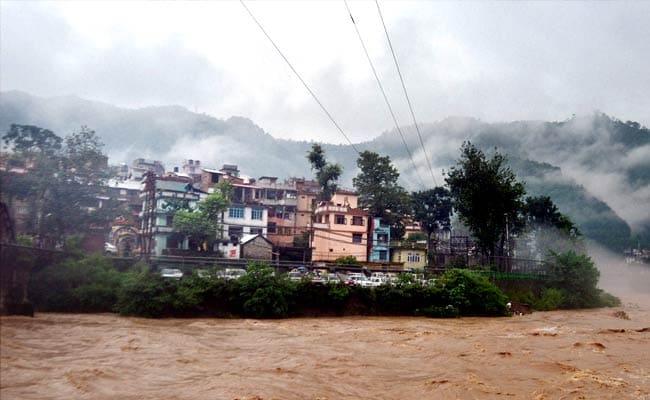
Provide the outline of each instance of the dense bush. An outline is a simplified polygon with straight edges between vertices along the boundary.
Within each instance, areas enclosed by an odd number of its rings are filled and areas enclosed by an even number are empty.
[[[534,310],[547,311],[562,308],[569,309],[599,307],[610,307],[620,305],[620,299],[597,288],[600,273],[591,258],[571,250],[563,253],[552,253],[548,268],[551,278],[542,280],[530,281],[500,281],[496,283],[507,293],[510,300],[529,304]]]
[[[111,312],[117,300],[117,293],[122,281],[122,275],[113,268],[109,260],[100,256],[92,256],[80,259],[69,259],[61,263],[57,263],[46,267],[34,274],[30,286],[30,298],[38,309],[45,311],[82,312]]]
[[[354,315],[422,315],[436,317],[453,317],[461,315],[488,316],[507,315],[506,304],[508,300],[501,290],[482,275],[470,270],[450,270],[438,278],[434,285],[425,285],[414,279],[401,278],[395,284],[371,288],[338,284],[316,285],[307,280],[292,282],[283,274],[276,275],[266,264],[255,263],[248,266],[248,274],[237,280],[203,278],[196,275],[186,276],[179,280],[166,279],[144,267],[126,272],[118,272],[108,259],[98,256],[64,261],[46,268],[32,276],[31,297],[40,311],[89,312],[118,312],[122,314],[149,317],[192,317],[203,316],[226,317],[277,318],[308,316]],[[518,283],[503,286],[512,301],[526,302],[538,310],[583,307],[609,306],[618,304],[618,299],[596,288],[598,272],[589,258],[572,252],[555,256],[552,268],[556,278],[525,285]]]
[[[507,298],[500,289],[483,276],[478,275],[466,270],[455,269],[446,272],[438,282],[442,287],[447,298],[447,305],[451,305],[457,309],[461,315],[475,315],[479,316],[496,315],[506,315],[508,311],[506,307]]]
[[[256,318],[283,318],[289,316],[289,305],[292,299],[295,285],[290,282],[286,276],[275,276],[273,269],[262,263],[250,263],[246,274],[239,279],[240,291],[240,296],[243,303],[242,310],[244,316]]]

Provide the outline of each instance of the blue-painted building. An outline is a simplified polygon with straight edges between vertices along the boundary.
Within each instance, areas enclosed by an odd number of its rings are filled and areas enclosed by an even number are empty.
[[[390,227],[388,224],[382,223],[381,218],[375,217],[372,221],[371,232],[372,230],[372,238],[371,247],[369,250],[369,262],[389,263],[390,259],[389,249],[390,239]]]

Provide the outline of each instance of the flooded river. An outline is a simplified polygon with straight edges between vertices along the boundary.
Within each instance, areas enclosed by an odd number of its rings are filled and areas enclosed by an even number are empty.
[[[178,319],[156,320],[120,317],[116,315],[37,314],[35,318],[3,317],[1,321],[0,399],[19,399],[441,399],[510,398],[533,399],[650,399],[650,309],[632,302],[620,308],[578,311],[539,312],[521,317],[499,318],[428,319],[424,318],[334,318],[269,320]]]

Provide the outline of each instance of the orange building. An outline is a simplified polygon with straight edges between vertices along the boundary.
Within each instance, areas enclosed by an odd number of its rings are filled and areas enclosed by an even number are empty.
[[[363,262],[367,261],[368,238],[368,222],[369,214],[365,211],[357,208],[358,196],[352,191],[338,191],[329,202],[322,202],[318,204],[314,212],[315,220],[312,225],[312,261],[333,261],[340,257],[347,256],[354,256],[359,261]]]

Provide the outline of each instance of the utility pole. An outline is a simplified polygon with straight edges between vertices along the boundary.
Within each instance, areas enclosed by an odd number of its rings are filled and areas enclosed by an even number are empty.
[[[151,246],[153,234],[153,227],[155,223],[156,204],[156,178],[155,173],[151,171],[147,171],[144,175],[144,186],[143,191],[145,194],[144,211],[143,209],[141,254],[144,258],[145,262],[149,263],[151,252]]]

